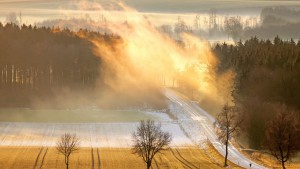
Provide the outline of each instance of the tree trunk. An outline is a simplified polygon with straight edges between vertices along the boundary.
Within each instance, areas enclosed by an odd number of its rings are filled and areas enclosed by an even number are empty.
[[[0,88],[2,88],[3,84],[3,67],[4,66],[0,65]]]
[[[229,166],[227,165],[228,151],[228,138],[229,140],[228,135],[227,136],[225,145],[226,147],[225,158],[224,167]]]
[[[282,159],[281,165],[282,163],[282,168],[285,169],[287,169],[285,167],[285,163]]]
[[[16,80],[17,82],[16,78],[17,72],[16,71],[17,69],[15,65],[12,65],[12,86],[15,90],[16,86]]]
[[[226,143],[226,147],[225,160],[224,165],[226,168],[227,164],[228,152],[228,143]]]
[[[10,65],[7,65],[7,80],[8,86],[11,90],[12,86],[12,78],[13,80],[12,75],[12,65],[8,64]]]
[[[282,168],[285,169],[285,164],[283,151],[280,145],[279,150],[280,150],[281,162]]]
[[[147,169],[150,169],[151,165],[151,161],[148,161],[147,164]]]
[[[67,156],[65,156],[65,159],[66,169],[70,168],[69,167],[69,161]]]

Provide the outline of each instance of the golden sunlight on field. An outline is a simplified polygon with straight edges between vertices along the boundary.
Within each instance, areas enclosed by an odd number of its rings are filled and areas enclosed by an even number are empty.
[[[131,153],[131,150],[127,148],[82,148],[76,153],[71,155],[70,168],[78,168],[82,169],[87,168],[103,168],[108,169],[123,168],[145,168],[144,163],[141,158]],[[0,164],[1,168],[20,168],[24,169],[41,168],[64,168],[63,156],[57,153],[56,149],[53,147],[49,148],[33,147],[0,147]],[[189,148],[172,149],[156,156],[156,157],[152,164],[154,168],[188,168],[192,169],[201,168],[208,168],[212,169],[217,168],[222,168],[221,165],[210,159],[206,152],[198,148],[191,147]]]
[[[264,153],[254,152],[249,157],[259,164],[263,164],[269,168],[281,169],[282,167],[281,165],[274,157],[269,154]],[[288,162],[285,165],[286,168],[289,169],[299,169],[300,167],[300,163],[298,162],[292,161],[292,163]]]

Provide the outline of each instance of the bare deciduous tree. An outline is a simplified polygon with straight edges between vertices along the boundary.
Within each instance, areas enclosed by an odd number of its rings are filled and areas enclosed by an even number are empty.
[[[299,116],[297,116],[294,112],[289,110],[284,106],[283,106],[272,120],[267,123],[265,134],[264,145],[270,152],[281,164],[283,169],[285,169],[285,162],[286,162],[292,158],[299,149],[300,139],[299,135],[297,133],[297,127],[299,124]]]
[[[19,25],[19,22],[17,18],[17,14],[13,12],[9,13],[6,17],[6,22],[9,23],[13,23],[17,25]]]
[[[163,132],[161,129],[161,125],[159,124],[155,124],[155,122],[151,120],[146,120],[148,121],[141,121],[139,126],[138,127],[136,132],[134,132],[132,136],[134,145],[133,146],[132,151],[133,149],[133,153],[137,154],[142,157],[147,166],[147,169],[150,169],[152,161],[152,160],[156,154],[164,150],[166,150],[172,139],[172,138],[171,134],[167,132]]]
[[[240,39],[241,39],[243,31],[243,23],[241,22],[241,18],[239,17],[231,17],[226,19],[225,18],[224,28],[228,35],[228,38],[230,35],[235,42],[236,42]]]
[[[69,158],[71,154],[79,149],[79,140],[75,134],[72,135],[68,133],[64,133],[66,134],[62,135],[57,143],[57,151],[64,155],[65,159],[66,168],[68,169],[69,167]]]
[[[237,134],[237,132],[243,120],[242,117],[238,111],[232,107],[227,104],[225,104],[222,109],[222,110],[218,115],[217,120],[218,124],[217,133],[219,140],[226,146],[225,157],[224,166],[228,166],[227,162],[228,154],[228,145],[230,140],[233,135]]]

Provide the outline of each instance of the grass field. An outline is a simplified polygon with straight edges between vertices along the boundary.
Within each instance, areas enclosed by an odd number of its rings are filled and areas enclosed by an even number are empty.
[[[132,154],[130,148],[81,148],[79,151],[71,156],[70,169],[76,168],[79,169],[89,169],[93,168],[96,169],[100,168],[109,169],[133,169],[146,168],[141,158],[134,154]],[[52,147],[51,148],[43,147],[0,147],[0,169],[8,169],[19,168],[26,169],[45,168],[49,169],[60,168],[64,168],[63,155],[57,153],[56,149]],[[209,158],[204,150],[194,147],[188,147],[184,148],[172,149],[166,151],[162,154],[157,155],[153,163],[153,168],[158,168],[162,169],[169,168],[177,169],[181,168],[198,169],[196,168],[215,169],[222,168],[221,166]]]
[[[250,153],[252,154],[247,156],[252,159],[256,162],[260,164],[262,164],[269,168],[280,169],[282,168],[280,163],[274,157],[269,154],[257,152]],[[299,169],[300,167],[299,157],[298,156],[293,159],[293,160],[286,163],[285,166],[288,169]]]
[[[114,122],[135,122],[146,119],[151,119],[156,120],[160,118],[152,114],[141,111],[135,111],[101,110],[93,109],[81,110],[83,109],[77,110],[70,110],[48,109],[36,109],[14,108],[12,109],[0,109],[0,122],[45,122],[49,123],[53,122],[58,123],[83,123],[87,122],[91,123]]]

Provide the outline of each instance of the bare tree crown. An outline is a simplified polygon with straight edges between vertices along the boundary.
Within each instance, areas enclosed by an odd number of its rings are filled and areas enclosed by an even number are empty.
[[[297,128],[299,125],[299,116],[294,112],[290,110],[289,110],[284,106],[282,106],[279,110],[279,111],[272,120],[268,122],[266,127],[264,144],[266,148],[268,148],[271,154],[282,164],[282,168],[286,168],[284,163],[291,159],[299,149],[300,139],[299,132]]]
[[[134,132],[132,136],[133,140],[133,153],[135,153],[142,157],[143,159],[147,164],[147,168],[151,166],[151,162],[155,154],[159,153],[163,150],[167,149],[167,147],[170,143],[172,139],[171,134],[167,132],[163,132],[161,129],[161,125],[159,124],[155,124],[155,122],[151,120],[146,120],[148,121],[141,121],[139,126],[138,127],[136,132]]]
[[[79,140],[75,134],[72,135],[68,133],[65,133],[65,134],[61,136],[59,141],[57,143],[57,151],[64,155],[65,159],[66,168],[68,169],[69,165],[69,158],[71,154],[79,149]]]
[[[218,133],[218,138],[225,144],[226,139],[230,139],[234,134],[237,134],[240,126],[243,121],[243,117],[242,116],[238,111],[238,110],[233,107],[228,105],[229,104],[225,104],[222,109],[222,111],[218,114],[217,119],[219,130],[217,133]]]
[[[225,155],[224,166],[227,166],[228,150],[228,146],[230,138],[235,134],[237,134],[241,123],[242,123],[243,119],[241,115],[235,108],[230,106],[227,104],[225,104],[222,109],[222,110],[218,115],[217,119],[218,125],[217,132],[218,138],[225,146]]]
[[[68,156],[73,152],[78,150],[79,148],[79,140],[74,133],[73,135],[72,135],[68,133],[67,133],[63,135],[62,135],[60,139],[57,143],[57,150],[61,153],[67,156]]]

